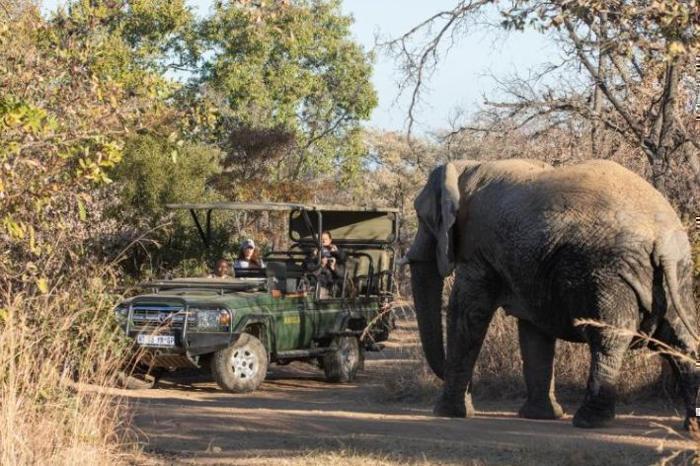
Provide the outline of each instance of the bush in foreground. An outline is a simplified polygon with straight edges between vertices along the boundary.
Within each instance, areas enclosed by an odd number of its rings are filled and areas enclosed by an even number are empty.
[[[101,387],[112,386],[118,370],[123,345],[111,315],[111,303],[106,301],[107,294],[102,279],[96,278],[98,271],[85,269],[75,273],[84,274],[82,280],[74,276],[66,276],[64,282],[51,290],[38,290],[34,293],[4,293],[0,298],[0,364],[3,369],[0,375],[0,464],[116,464],[125,462],[124,452],[118,450],[123,444],[125,432],[122,428],[124,417],[123,405],[118,398]]]

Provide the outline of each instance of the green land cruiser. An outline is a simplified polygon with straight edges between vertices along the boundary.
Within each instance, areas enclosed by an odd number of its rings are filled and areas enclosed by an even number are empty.
[[[155,374],[164,369],[195,368],[210,371],[220,387],[233,392],[252,392],[264,381],[269,363],[284,364],[296,360],[318,363],[330,382],[351,382],[363,365],[365,350],[378,350],[393,326],[391,308],[398,220],[397,209],[375,209],[271,203],[169,204],[172,209],[188,209],[205,247],[210,243],[212,211],[221,210],[264,211],[289,211],[290,249],[283,251],[272,251],[264,256],[265,269],[235,269],[234,278],[188,278],[154,281],[142,284],[144,293],[124,301],[114,310],[127,336],[134,340],[141,367],[146,367],[146,373]],[[334,285],[332,290],[323,290],[309,264],[309,251],[320,247],[321,231],[331,231],[334,243],[346,254],[344,278]]]

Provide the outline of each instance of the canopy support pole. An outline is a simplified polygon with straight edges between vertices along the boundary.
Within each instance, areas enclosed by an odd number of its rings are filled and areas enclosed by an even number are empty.
[[[205,247],[208,248],[209,246],[208,235],[206,235],[204,231],[197,215],[195,212],[195,209],[189,209],[190,213],[193,219],[196,226],[201,239]],[[208,230],[210,226],[208,221]],[[208,211],[211,212],[211,210]]]

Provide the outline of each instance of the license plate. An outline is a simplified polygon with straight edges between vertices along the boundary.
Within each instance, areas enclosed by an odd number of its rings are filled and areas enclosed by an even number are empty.
[[[137,343],[144,346],[175,346],[175,337],[171,335],[159,335],[137,334]]]

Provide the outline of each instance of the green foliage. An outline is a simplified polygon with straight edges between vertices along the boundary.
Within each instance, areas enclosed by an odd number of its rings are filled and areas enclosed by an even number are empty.
[[[152,127],[167,131],[176,113],[162,98],[172,86],[153,66],[143,64],[141,49],[129,43],[107,2],[79,2],[49,21],[42,17],[33,2],[21,0],[0,4],[0,302],[0,397],[6,429],[18,435],[3,435],[2,463],[58,463],[62,457],[76,459],[75,445],[84,445],[106,463],[122,459],[105,451],[110,443],[122,443],[122,413],[113,397],[86,392],[82,386],[111,383],[120,366],[123,343],[111,317],[118,271],[99,251],[105,230],[102,203],[96,201],[113,182],[107,174],[121,162],[125,140],[138,129]]]
[[[597,36],[600,32],[594,23],[604,14],[606,21],[604,33],[610,33],[616,40],[608,42],[606,46],[623,56],[632,56],[641,52],[650,55],[658,55],[663,59],[671,59],[683,55],[692,56],[700,50],[700,23],[698,19],[698,5],[696,0],[634,0],[595,1],[584,0],[545,2],[538,0],[513,0],[500,12],[503,16],[503,26],[507,28],[520,29],[531,26],[541,31],[549,29],[562,30],[567,21],[583,28],[591,28]]]
[[[170,92],[174,83],[160,74],[173,66],[184,66],[196,47],[196,23],[192,13],[183,0],[139,0],[119,1],[97,0],[73,0],[63,9],[58,10],[52,19],[52,23],[61,29],[61,36],[70,40],[77,46],[94,45],[102,48],[100,55],[96,57],[93,63],[104,78],[119,79],[128,85],[131,91],[144,92]],[[145,77],[145,81],[138,80]]]
[[[377,103],[370,81],[371,57],[350,39],[351,18],[341,15],[338,1],[305,0],[254,4],[237,0],[217,7],[212,17],[198,22],[183,0],[73,0],[45,19],[29,0],[14,2],[11,10],[0,8],[0,75],[4,76],[0,110],[0,238],[13,252],[0,257],[0,273],[42,294],[55,284],[52,275],[64,272],[65,264],[56,258],[66,256],[77,262],[95,260],[87,251],[97,251],[89,242],[101,238],[98,251],[113,252],[119,245],[104,246],[106,240],[128,242],[167,217],[162,207],[165,202],[198,201],[222,196],[232,198],[292,200],[307,199],[314,191],[311,176],[334,173],[340,182],[358,175],[365,149],[359,125]],[[169,71],[185,67],[196,73],[191,86],[185,86],[170,77]],[[175,217],[175,228],[184,228],[185,217]],[[160,242],[178,235],[170,229]],[[119,215],[104,215],[106,206]],[[225,158],[211,147],[223,148]]]
[[[171,215],[163,210],[164,203],[218,199],[210,179],[222,171],[221,152],[213,147],[232,148],[228,130],[280,128],[287,147],[296,158],[283,167],[297,167],[300,176],[357,162],[361,151],[357,127],[377,102],[369,81],[369,57],[349,39],[349,19],[339,15],[338,3],[298,2],[276,15],[277,6],[244,7],[241,1],[222,9],[202,28],[182,0],[73,0],[46,19],[32,0],[0,1],[0,327],[1,358],[0,389],[6,431],[15,434],[3,453],[7,463],[54,463],[68,451],[74,459],[77,445],[86,447],[105,462],[114,462],[105,445],[122,445],[123,420],[111,394],[81,388],[90,384],[111,384],[122,361],[123,342],[111,318],[115,288],[124,286],[124,269],[139,275],[174,270],[197,275],[207,271],[207,260],[236,254],[238,238],[252,229],[250,218],[213,219],[212,244],[207,256],[186,212]],[[189,68],[204,62],[198,85],[185,88],[169,72]],[[144,238],[143,234],[161,221],[169,224]],[[247,166],[234,158],[228,160],[228,170]],[[242,183],[248,179],[245,170],[237,170],[245,175],[228,181]],[[281,183],[292,196],[297,185]],[[220,177],[217,186],[226,188],[226,180]],[[125,244],[138,244],[123,253]]]
[[[298,0],[291,2],[259,2],[235,1],[217,4],[214,14],[202,26],[203,47],[212,54],[204,59],[199,84],[208,90],[203,100],[220,102],[214,139],[225,147],[231,130],[249,128],[253,130],[272,129],[290,134],[294,142],[276,153],[271,170],[275,178],[300,179],[341,169],[351,173],[357,169],[359,157],[364,149],[358,129],[360,121],[368,118],[378,99],[370,81],[372,57],[351,40],[350,26],[353,19],[340,14],[340,1]],[[232,150],[229,154],[229,163],[234,164],[239,158],[248,155]]]
[[[116,206],[120,211],[115,213],[119,216],[141,217],[156,223],[162,219],[166,211],[165,204],[183,202],[204,202],[216,199],[216,194],[207,186],[207,182],[212,176],[220,171],[220,151],[205,146],[186,143],[180,145],[167,138],[148,135],[139,135],[129,140],[125,146],[123,161],[110,173],[119,185],[121,202]]]
[[[75,261],[83,260],[82,254],[72,254],[90,231],[86,206],[101,187],[111,182],[106,172],[120,162],[124,138],[129,131],[144,125],[160,126],[164,118],[170,118],[173,112],[160,105],[155,93],[136,93],[131,90],[134,81],[158,82],[158,75],[130,61],[126,40],[100,20],[100,8],[89,9],[83,4],[82,16],[59,15],[52,21],[43,20],[33,3],[21,1],[11,15],[0,16],[0,74],[3,78],[3,91],[0,99],[0,241],[7,245],[10,253],[0,257],[0,277],[12,277],[14,289],[40,284],[39,290],[52,286],[51,274],[65,272],[59,260],[55,269],[50,268],[51,258],[68,254]],[[87,28],[80,21],[94,21],[94,26]],[[57,238],[73,240],[66,243],[57,242]],[[117,52],[124,54],[115,62],[114,57]],[[35,267],[35,262],[42,264],[41,270]],[[0,280],[3,287],[11,284]]]

